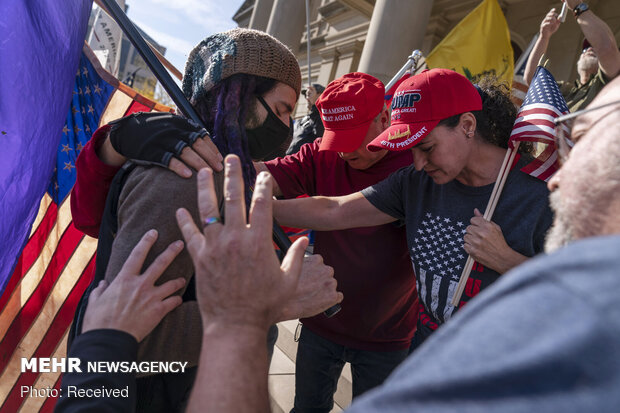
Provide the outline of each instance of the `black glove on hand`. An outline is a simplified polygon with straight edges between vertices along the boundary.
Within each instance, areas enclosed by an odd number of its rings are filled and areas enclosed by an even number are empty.
[[[129,159],[150,162],[167,167],[173,156],[179,156],[185,147],[193,145],[196,140],[207,134],[206,130],[193,121],[170,113],[150,113],[138,112],[108,123],[112,126],[109,135],[111,144],[117,152]]]

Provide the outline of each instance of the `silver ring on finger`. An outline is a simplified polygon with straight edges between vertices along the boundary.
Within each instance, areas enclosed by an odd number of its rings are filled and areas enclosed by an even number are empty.
[[[209,226],[210,225],[218,223],[222,223],[222,219],[219,217],[209,217],[205,219],[203,223],[203,229]]]

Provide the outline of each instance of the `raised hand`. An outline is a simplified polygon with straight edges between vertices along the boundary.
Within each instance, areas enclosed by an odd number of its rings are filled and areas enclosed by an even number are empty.
[[[552,8],[547,14],[541,23],[540,28],[540,36],[548,38],[556,32],[560,26],[561,22],[555,8]]]
[[[280,266],[271,241],[272,221],[272,178],[267,172],[261,172],[257,178],[247,224],[242,175],[239,158],[230,154],[225,161],[225,177],[224,190],[226,223],[221,222],[211,171],[207,168],[198,173],[198,200],[201,220],[204,224],[202,231],[197,228],[188,212],[182,208],[177,213],[177,219],[195,267],[197,287],[197,296],[205,330],[213,323],[223,322],[231,324],[248,325],[266,329],[270,325],[287,317],[321,312],[342,299],[342,295],[336,292],[332,272],[322,264],[318,265],[312,276],[304,276],[300,285],[304,251],[308,243],[307,238],[299,238],[291,247]],[[310,284],[317,288],[307,288]]]

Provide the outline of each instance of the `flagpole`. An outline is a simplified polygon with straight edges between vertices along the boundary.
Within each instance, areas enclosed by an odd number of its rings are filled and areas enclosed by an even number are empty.
[[[409,57],[407,61],[385,87],[385,90],[388,91],[409,69],[414,68],[415,71],[418,65],[419,59],[423,56],[420,50],[414,49]]]
[[[307,34],[307,61],[308,83],[308,87],[312,86],[311,75],[311,59],[310,57],[311,53],[311,49],[310,17],[309,0],[305,0],[306,14],[306,27],[307,31],[306,36]]]
[[[486,209],[483,215],[484,220],[490,221],[493,215],[507,178],[519,148],[520,142],[517,142],[514,148],[509,148],[507,151],[501,167]],[[472,270],[474,260],[469,254],[468,257],[455,292],[452,299],[451,303],[455,308],[459,303],[468,279]]]
[[[165,68],[169,70],[178,80],[182,80],[182,73],[169,61],[165,57],[147,40],[145,40],[149,47],[153,52],[156,56],[159,61],[163,64]],[[102,0],[94,0],[94,3],[102,10],[111,17],[112,17],[108,11],[106,7],[102,2]]]
[[[101,0],[110,15],[118,24],[123,32],[134,46],[145,61],[148,66],[177,106],[185,115],[204,127],[202,120],[193,107],[158,59],[156,57],[136,28],[114,0]],[[280,250],[286,253],[292,244],[290,240],[274,219],[273,228],[273,239]]]

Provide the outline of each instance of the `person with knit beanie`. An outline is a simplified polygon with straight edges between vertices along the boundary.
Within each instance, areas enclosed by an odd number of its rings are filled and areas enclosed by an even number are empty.
[[[71,201],[74,225],[91,236],[99,237],[95,278],[80,302],[74,320],[72,340],[79,341],[82,324],[81,316],[87,306],[89,293],[101,280],[112,281],[143,234],[151,229],[157,229],[158,237],[144,264],[144,269],[171,243],[182,238],[175,221],[175,211],[182,207],[188,209],[201,227],[197,205],[196,176],[187,166],[197,170],[210,164],[215,170],[218,200],[223,201],[222,155],[236,154],[241,160],[247,195],[257,175],[251,161],[263,159],[286,141],[292,130],[292,113],[301,90],[301,76],[299,66],[292,52],[274,37],[259,31],[239,28],[207,37],[191,51],[185,68],[183,91],[203,121],[206,130],[182,116],[165,113],[136,113],[99,128],[76,160],[77,178]],[[183,410],[193,383],[202,341],[202,325],[194,291],[194,270],[189,254],[183,250],[158,280],[157,284],[181,277],[185,279],[184,287],[175,293],[183,298],[183,303],[165,317],[157,327],[137,345],[137,361],[188,362],[184,373],[143,374],[137,381],[137,412],[174,412]],[[299,295],[291,297],[290,314],[282,314],[282,320],[318,314],[336,302],[326,302],[312,308],[300,308],[299,302],[304,302],[300,284]],[[307,270],[317,274],[326,274],[323,263],[316,262]],[[269,351],[273,349],[277,332],[274,326],[269,337]],[[136,347],[135,339],[131,337],[127,346]],[[125,161],[140,158],[139,164]],[[172,133],[176,139],[161,138]]]

